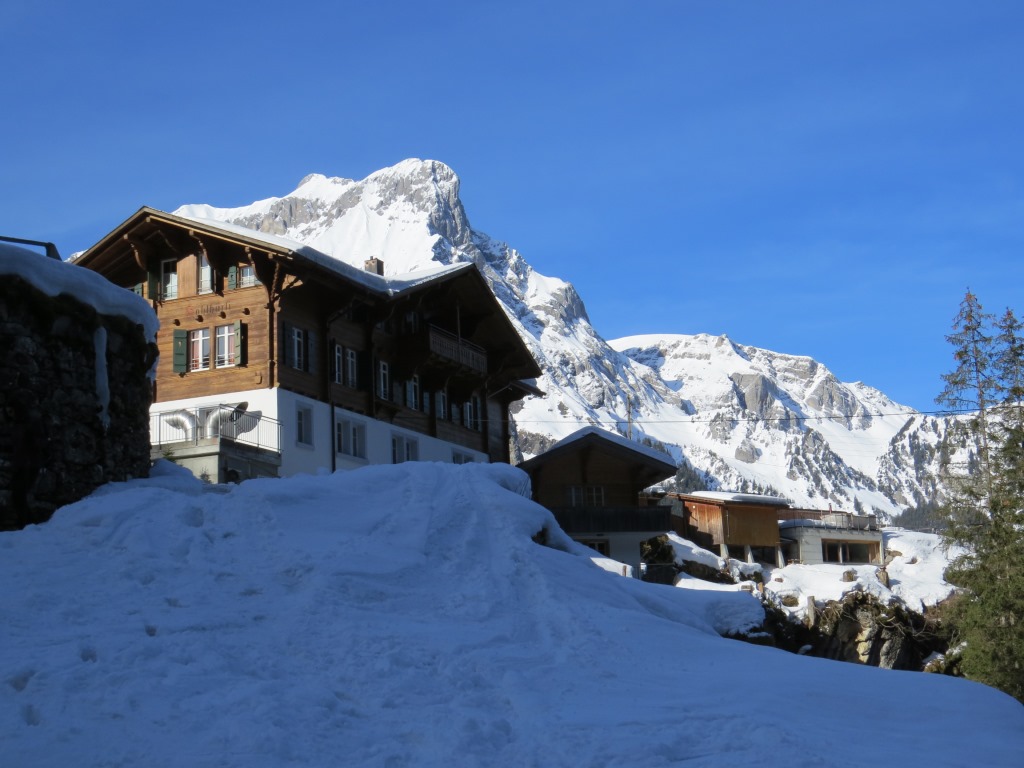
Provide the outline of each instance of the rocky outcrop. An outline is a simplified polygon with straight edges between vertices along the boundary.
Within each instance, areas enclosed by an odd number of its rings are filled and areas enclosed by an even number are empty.
[[[869,594],[861,592],[851,592],[841,601],[828,603],[816,613],[816,620],[808,629],[807,643],[811,647],[805,652],[815,656],[853,662],[890,669],[921,670],[931,654],[945,652],[948,643],[938,623],[910,611],[898,603],[884,604]]]

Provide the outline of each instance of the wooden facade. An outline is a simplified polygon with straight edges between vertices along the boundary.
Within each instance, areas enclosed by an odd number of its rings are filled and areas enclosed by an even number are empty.
[[[678,534],[708,549],[717,550],[725,556],[732,554],[738,549],[749,557],[750,548],[766,548],[777,549],[780,543],[778,520],[780,510],[788,508],[788,503],[782,499],[739,494],[735,495],[723,494],[719,497],[705,495],[669,494],[670,498],[677,502],[677,512],[673,515],[675,529]]]
[[[486,454],[491,461],[509,461],[509,404],[536,390],[523,381],[539,376],[540,369],[474,264],[463,264],[417,280],[386,279],[293,243],[229,225],[203,222],[143,208],[78,258],[77,262],[150,299],[160,321],[153,408],[165,403],[277,387],[302,397]]]
[[[638,566],[640,558],[639,542],[670,530],[670,507],[647,505],[647,498],[641,495],[644,489],[673,475],[677,469],[669,457],[614,434],[594,428],[585,428],[561,441],[545,452],[518,465],[530,476],[533,499],[553,512],[561,528],[575,539],[627,564]]]

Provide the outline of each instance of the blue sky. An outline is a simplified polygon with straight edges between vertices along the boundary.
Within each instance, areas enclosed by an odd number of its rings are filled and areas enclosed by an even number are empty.
[[[642,333],[725,333],[738,342],[817,358],[845,381],[862,380],[901,402],[929,411],[953,358],[943,338],[968,285],[990,311],[1024,310],[1024,5],[1016,2],[637,2],[273,2],[81,3],[7,0],[1,4],[0,234],[55,241],[64,256],[89,246],[143,204],[169,210],[187,202],[234,206],[289,192],[310,171],[356,179],[408,157],[441,159],[461,175],[463,200],[473,226],[516,247],[537,270],[575,283],[599,332],[607,338]]]

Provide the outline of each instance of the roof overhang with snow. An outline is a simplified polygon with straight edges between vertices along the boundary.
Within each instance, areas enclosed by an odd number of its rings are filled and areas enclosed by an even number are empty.
[[[575,432],[559,441],[546,451],[520,464],[519,467],[530,474],[554,459],[576,452],[587,450],[599,450],[614,457],[631,466],[642,487],[647,487],[674,475],[677,468],[668,455],[619,435],[596,427],[586,427]]]
[[[385,277],[360,268],[288,238],[218,221],[180,216],[144,206],[74,260],[75,264],[100,273],[117,284],[132,285],[141,270],[159,269],[155,262],[169,254],[205,253],[216,268],[217,256],[226,250],[236,253],[240,251],[307,283],[327,290],[342,289],[360,294],[370,303],[415,302],[432,293],[437,302],[450,304],[471,337],[486,338],[491,358],[500,369],[499,382],[540,377],[541,369],[475,264],[468,262]],[[542,394],[536,388],[524,383],[515,394]],[[260,277],[266,285],[274,282]]]

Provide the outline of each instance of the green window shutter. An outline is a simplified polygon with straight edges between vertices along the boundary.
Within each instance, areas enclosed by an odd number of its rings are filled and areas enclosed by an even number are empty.
[[[234,326],[234,357],[236,365],[245,365],[246,361],[246,348],[245,337],[246,325],[239,321],[235,321]]]
[[[173,331],[172,352],[173,371],[177,373],[183,373],[187,371],[188,332],[182,329],[176,329]]]
[[[140,283],[136,284],[132,289],[134,293],[140,296],[145,296],[145,284],[140,282]]]
[[[227,284],[228,289],[232,290],[237,287],[237,280],[238,266],[231,266],[228,271],[227,280],[228,286]]]
[[[159,297],[160,293],[160,276],[158,272],[152,271],[147,273],[147,297],[151,299],[155,299]]]

